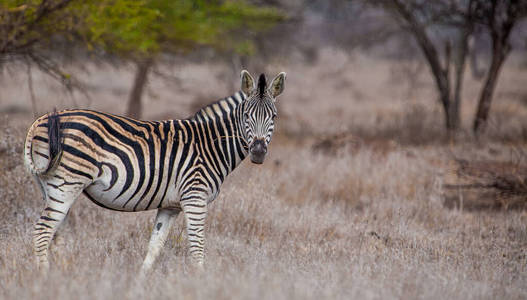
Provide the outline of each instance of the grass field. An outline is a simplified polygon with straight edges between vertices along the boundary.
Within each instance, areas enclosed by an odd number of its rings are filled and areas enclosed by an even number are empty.
[[[416,68],[415,63],[380,60],[365,56],[351,56],[325,49],[319,61],[311,66],[294,63],[268,67],[267,74],[287,71],[286,91],[279,101],[279,119],[269,156],[262,167],[245,162],[225,182],[219,197],[209,207],[206,231],[206,254],[205,273],[195,273],[190,267],[183,221],[180,217],[151,275],[142,281],[137,280],[138,271],[146,252],[155,212],[117,213],[100,208],[83,197],[75,203],[51,247],[51,273],[44,279],[37,272],[32,251],[32,227],[43,207],[40,192],[24,169],[21,152],[25,131],[33,119],[24,71],[14,68],[0,78],[0,200],[0,299],[182,298],[187,299],[389,299],[393,298],[484,299],[525,299],[527,295],[527,214],[523,205],[507,208],[499,204],[483,207],[461,202],[446,206],[444,183],[449,180],[453,159],[506,162],[524,166],[527,135],[527,74],[519,58],[512,58],[505,65],[492,108],[491,124],[487,138],[476,142],[467,134],[453,145],[445,140],[442,128],[442,115],[426,67],[418,75],[408,76],[408,69]],[[169,79],[152,78],[146,96],[145,119],[181,118],[190,115],[198,103],[203,104],[228,95],[235,78],[226,79],[220,65],[185,65],[172,71]],[[86,81],[92,99],[76,95],[74,101],[55,84],[39,73],[34,74],[34,86],[39,112],[66,107],[87,107],[123,114],[132,75],[126,67],[117,70],[104,67],[91,67],[89,73],[80,74]],[[464,127],[469,128],[480,83],[467,76],[462,115]]]

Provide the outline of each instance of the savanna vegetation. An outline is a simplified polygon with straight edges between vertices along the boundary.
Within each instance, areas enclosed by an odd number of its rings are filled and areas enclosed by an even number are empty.
[[[343,1],[265,1],[97,1],[38,0],[32,1],[5,1],[0,4],[0,262],[0,299],[66,298],[317,299],[383,298],[522,299],[527,295],[527,182],[527,55],[523,1]],[[266,162],[261,167],[245,162],[225,182],[219,197],[210,205],[206,229],[206,261],[204,274],[191,271],[183,219],[179,219],[152,274],[142,282],[135,279],[146,252],[155,212],[119,213],[100,208],[84,197],[75,203],[51,247],[51,273],[45,278],[37,272],[32,251],[31,229],[43,206],[40,191],[25,170],[21,155],[25,132],[35,116],[56,109],[80,107],[150,119],[188,118],[201,106],[238,91],[240,69],[271,74],[286,70],[288,77],[284,94],[279,98],[277,126]],[[479,118],[483,97],[487,102],[485,118]]]

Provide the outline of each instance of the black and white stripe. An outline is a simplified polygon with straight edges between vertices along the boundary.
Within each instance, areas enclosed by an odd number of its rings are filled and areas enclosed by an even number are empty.
[[[35,121],[29,130],[25,145],[25,163],[42,189],[46,205],[34,228],[34,246],[39,265],[46,269],[49,265],[47,253],[51,239],[73,203],[82,192],[99,206],[120,211],[139,211],[158,209],[156,221],[142,270],[150,269],[165,240],[175,217],[183,210],[186,222],[191,256],[199,265],[203,265],[204,247],[204,227],[208,203],[214,200],[224,179],[249,154],[253,162],[262,163],[274,129],[274,119],[276,115],[275,98],[282,92],[286,73],[280,73],[268,88],[262,73],[257,87],[248,72],[242,71],[242,91],[204,107],[191,118],[182,120],[152,121],[143,121],[90,110],[67,110],[44,115]]]

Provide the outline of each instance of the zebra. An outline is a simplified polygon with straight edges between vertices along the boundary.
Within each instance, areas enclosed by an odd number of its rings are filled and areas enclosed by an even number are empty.
[[[46,114],[37,119],[29,128],[24,147],[24,160],[26,167],[39,185],[46,205],[34,226],[33,243],[38,268],[45,273],[49,270],[48,249],[55,233],[76,199],[82,194],[99,206],[113,210],[131,212],[158,209],[146,256],[141,267],[141,274],[151,269],[165,242],[176,217],[182,210],[184,214],[189,247],[188,252],[193,266],[202,269],[204,262],[204,229],[208,203],[215,199],[225,178],[248,156],[253,163],[260,164],[264,162],[274,129],[274,121],[277,114],[276,99],[284,90],[286,72],[281,72],[268,85],[264,74],[259,75],[258,82],[244,69],[241,73],[241,91],[204,107],[191,118],[178,120],[154,121],[144,121],[97,111],[81,109],[65,110]]]

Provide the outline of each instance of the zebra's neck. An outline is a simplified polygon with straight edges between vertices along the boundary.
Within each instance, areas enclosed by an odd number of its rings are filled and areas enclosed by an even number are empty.
[[[232,96],[222,99],[203,108],[192,118],[196,125],[200,149],[203,157],[220,177],[222,180],[235,168],[241,163],[248,153],[248,148],[245,136],[244,127],[242,122],[243,112],[243,103],[245,96],[241,91]]]

